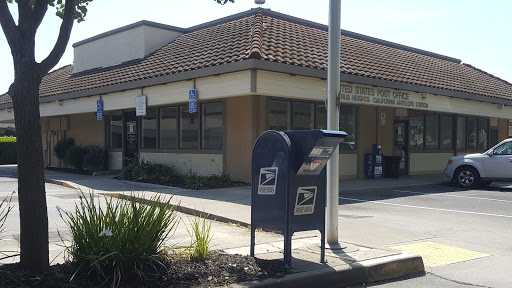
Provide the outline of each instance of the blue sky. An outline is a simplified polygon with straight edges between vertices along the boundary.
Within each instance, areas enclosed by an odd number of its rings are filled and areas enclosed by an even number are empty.
[[[357,1],[341,0],[342,13],[341,28],[347,30],[460,59],[467,63],[512,83],[512,39],[510,30],[512,26],[512,1],[505,0],[485,1],[463,0],[361,0]],[[69,45],[57,68],[73,62],[73,51],[71,44],[92,36],[141,20],[148,20],[184,28],[192,26],[257,7],[252,0],[235,0],[235,4],[218,5],[212,0],[128,0],[118,1],[96,0],[89,5],[89,11],[85,22],[75,23]],[[329,4],[328,0],[307,1],[303,0],[267,0],[264,8],[327,25]],[[36,42],[36,58],[39,62],[49,53],[55,41],[60,23],[53,10],[49,10],[38,32]],[[6,92],[13,79],[12,60],[9,47],[2,32],[0,38],[0,94]],[[16,6],[9,5],[16,18]]]

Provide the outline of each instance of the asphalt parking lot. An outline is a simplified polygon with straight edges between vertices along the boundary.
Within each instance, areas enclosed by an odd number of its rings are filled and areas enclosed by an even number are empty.
[[[508,277],[512,263],[512,183],[496,183],[484,189],[466,190],[446,185],[436,185],[431,187],[414,189],[393,189],[376,192],[362,192],[340,195],[339,217],[341,241],[356,241],[360,244],[400,250],[419,254],[423,257],[428,277],[413,278],[404,282],[380,284],[384,287],[422,287],[444,283],[440,287],[457,287],[468,284],[485,287],[512,287],[512,280]],[[407,284],[411,286],[395,286]]]

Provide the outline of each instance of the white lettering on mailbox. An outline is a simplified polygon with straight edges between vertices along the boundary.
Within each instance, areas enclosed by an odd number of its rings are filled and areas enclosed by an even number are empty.
[[[260,171],[258,190],[258,194],[267,195],[274,195],[276,192],[276,185],[277,181],[278,167],[268,167],[266,168],[261,168]]]

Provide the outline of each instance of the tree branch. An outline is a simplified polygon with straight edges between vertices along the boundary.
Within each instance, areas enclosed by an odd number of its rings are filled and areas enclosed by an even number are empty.
[[[11,49],[11,51],[17,47],[19,43],[18,43],[17,39],[19,39],[19,33],[17,27],[13,18],[10,12],[6,0],[0,0],[0,23],[9,45]]]
[[[32,16],[32,6],[30,2],[30,0],[18,0],[18,26],[22,33],[28,33],[34,31],[34,36],[36,30],[32,25],[33,21]]]
[[[40,72],[42,76],[46,75],[60,60],[64,52],[69,41],[70,36],[74,21],[75,17],[75,7],[76,5],[75,0],[66,0],[65,4],[63,20],[60,27],[60,31],[56,43],[54,47],[50,53],[39,65]],[[1,2],[6,0],[0,0]]]
[[[47,11],[48,7],[48,0],[37,0],[37,2],[35,4],[33,11],[33,19],[36,30],[40,25]]]

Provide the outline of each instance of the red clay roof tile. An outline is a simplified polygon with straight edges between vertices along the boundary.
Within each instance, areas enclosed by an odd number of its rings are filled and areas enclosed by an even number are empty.
[[[142,59],[133,60],[113,67],[99,68],[74,74],[71,65],[65,66],[50,73],[44,77],[40,87],[40,97],[45,97],[114,85],[230,63],[237,62],[252,58],[323,70],[327,69],[328,31],[291,19],[282,19],[271,13],[256,12],[245,17],[215,24],[186,33],[162,48]],[[467,64],[461,64],[436,57],[425,55],[345,35],[341,36],[341,72],[355,75],[475,94],[491,97],[512,100],[512,84]],[[9,96],[0,94],[0,104],[10,102]]]

